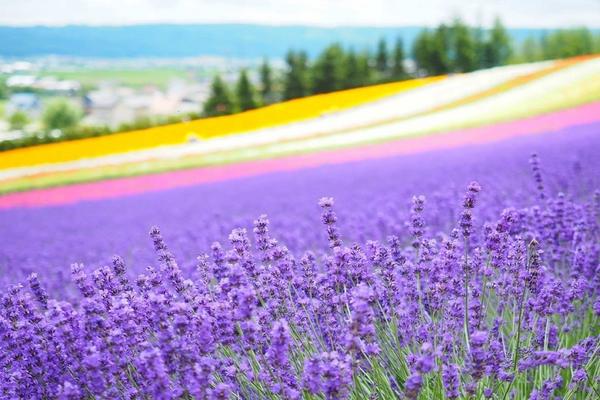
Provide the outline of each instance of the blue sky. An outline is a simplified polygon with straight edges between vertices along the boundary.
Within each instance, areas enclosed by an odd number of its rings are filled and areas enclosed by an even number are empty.
[[[53,25],[76,24],[112,25],[159,22],[185,23],[218,22],[234,22],[272,24],[303,24],[325,26],[352,25],[383,26],[412,25],[433,25],[459,14],[472,24],[480,21],[485,25],[489,24],[494,15],[499,15],[507,25],[514,27],[563,27],[584,25],[600,28],[600,0],[0,0],[0,25],[30,25],[34,24]]]

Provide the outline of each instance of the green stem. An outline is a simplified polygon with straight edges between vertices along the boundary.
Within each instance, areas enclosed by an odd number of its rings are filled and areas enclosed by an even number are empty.
[[[487,280],[487,276],[483,273],[482,280],[482,284],[481,303],[484,308],[486,305],[486,298]],[[487,260],[486,263],[486,267],[489,268],[491,264],[491,255],[488,254]]]
[[[521,303],[519,309],[519,313],[517,325],[517,335],[515,351],[514,355],[513,368],[515,375],[516,373],[518,364],[520,347],[520,342],[521,330],[522,320],[524,308],[524,304],[526,300],[526,294],[528,290],[524,289],[520,301]]]
[[[470,344],[469,321],[469,281],[468,258],[468,254],[469,242],[467,237],[465,237],[465,242],[464,265],[465,280],[464,301],[464,329],[466,346],[467,352],[470,352]]]
[[[519,309],[518,313],[517,330],[516,342],[515,346],[515,350],[513,358],[513,373],[514,375],[507,388],[504,394],[503,399],[505,399],[509,392],[516,378],[520,351],[521,331],[522,319],[524,308],[524,304],[527,298],[527,290],[528,289],[524,288],[521,295]]]
[[[550,322],[550,318],[548,317],[547,316],[546,321],[544,337],[544,351],[546,351],[548,350],[549,342],[549,338]]]

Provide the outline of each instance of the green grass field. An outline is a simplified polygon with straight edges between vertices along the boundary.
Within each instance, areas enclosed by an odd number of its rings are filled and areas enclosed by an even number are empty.
[[[3,114],[5,113],[5,108],[7,101],[5,100],[0,100],[0,119],[4,119],[7,117]]]
[[[166,68],[131,69],[81,69],[69,71],[59,70],[47,70],[40,74],[43,76],[52,76],[60,79],[73,80],[79,81],[83,86],[95,86],[101,82],[113,80],[118,82],[123,85],[133,87],[141,87],[147,85],[155,85],[163,88],[167,86],[170,81],[174,79],[192,80],[194,73],[180,69],[164,67]]]

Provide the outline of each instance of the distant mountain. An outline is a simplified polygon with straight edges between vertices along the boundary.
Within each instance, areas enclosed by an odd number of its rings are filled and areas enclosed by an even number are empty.
[[[366,48],[375,48],[376,42],[383,37],[389,40],[389,46],[398,36],[402,37],[406,45],[411,44],[422,27],[338,27],[334,28],[299,26],[275,26],[231,24],[174,25],[163,24],[108,27],[110,26],[20,27],[0,27],[0,57],[25,57],[49,55],[104,58],[129,58],[146,57],[169,58],[203,56],[214,56],[238,58],[282,57],[289,48],[302,49],[313,55],[330,43],[337,41],[347,46],[352,46],[358,50]],[[511,29],[510,33],[517,42],[531,35],[538,36],[545,32],[541,29]]]

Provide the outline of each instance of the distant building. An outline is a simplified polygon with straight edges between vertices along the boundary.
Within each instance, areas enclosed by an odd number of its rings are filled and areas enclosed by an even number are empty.
[[[6,82],[7,86],[13,88],[29,88],[36,89],[41,91],[50,92],[63,95],[74,95],[81,89],[81,85],[79,82],[72,80],[60,80],[54,77],[49,76],[43,77],[37,77],[33,75],[11,75]]]
[[[6,107],[5,115],[11,115],[18,111],[26,112],[30,117],[34,118],[38,116],[41,112],[42,106],[41,102],[38,96],[34,94],[30,93],[16,93],[11,95]]]
[[[29,62],[23,61],[17,61],[17,62],[1,64],[0,67],[0,73],[7,74],[22,73],[31,71],[33,68],[33,64]]]
[[[120,100],[119,96],[114,91],[106,90],[99,90],[88,93],[83,99],[83,108],[86,115],[86,122],[93,125],[108,125],[113,126],[118,124],[119,122],[115,115],[115,110]]]
[[[11,75],[6,81],[6,85],[11,88],[28,87],[32,87],[35,83],[37,79],[34,75]]]
[[[198,113],[201,111],[201,107],[199,106],[200,102],[193,98],[183,97],[179,102],[175,110],[175,114],[187,114]]]
[[[54,77],[47,76],[49,77],[43,77],[37,80],[32,86],[37,89],[49,92],[55,92],[53,93],[72,95],[76,94],[81,88],[81,84],[79,82],[72,80],[59,80]]]
[[[117,128],[119,124],[132,122],[138,119],[146,117],[163,117],[180,114],[196,113],[200,111],[202,102],[208,96],[203,87],[191,85],[187,87],[174,85],[165,92],[153,87],[148,87],[135,91],[129,88],[104,86],[98,90],[89,92],[83,99],[83,106],[86,115],[84,122],[91,125],[106,125]]]

